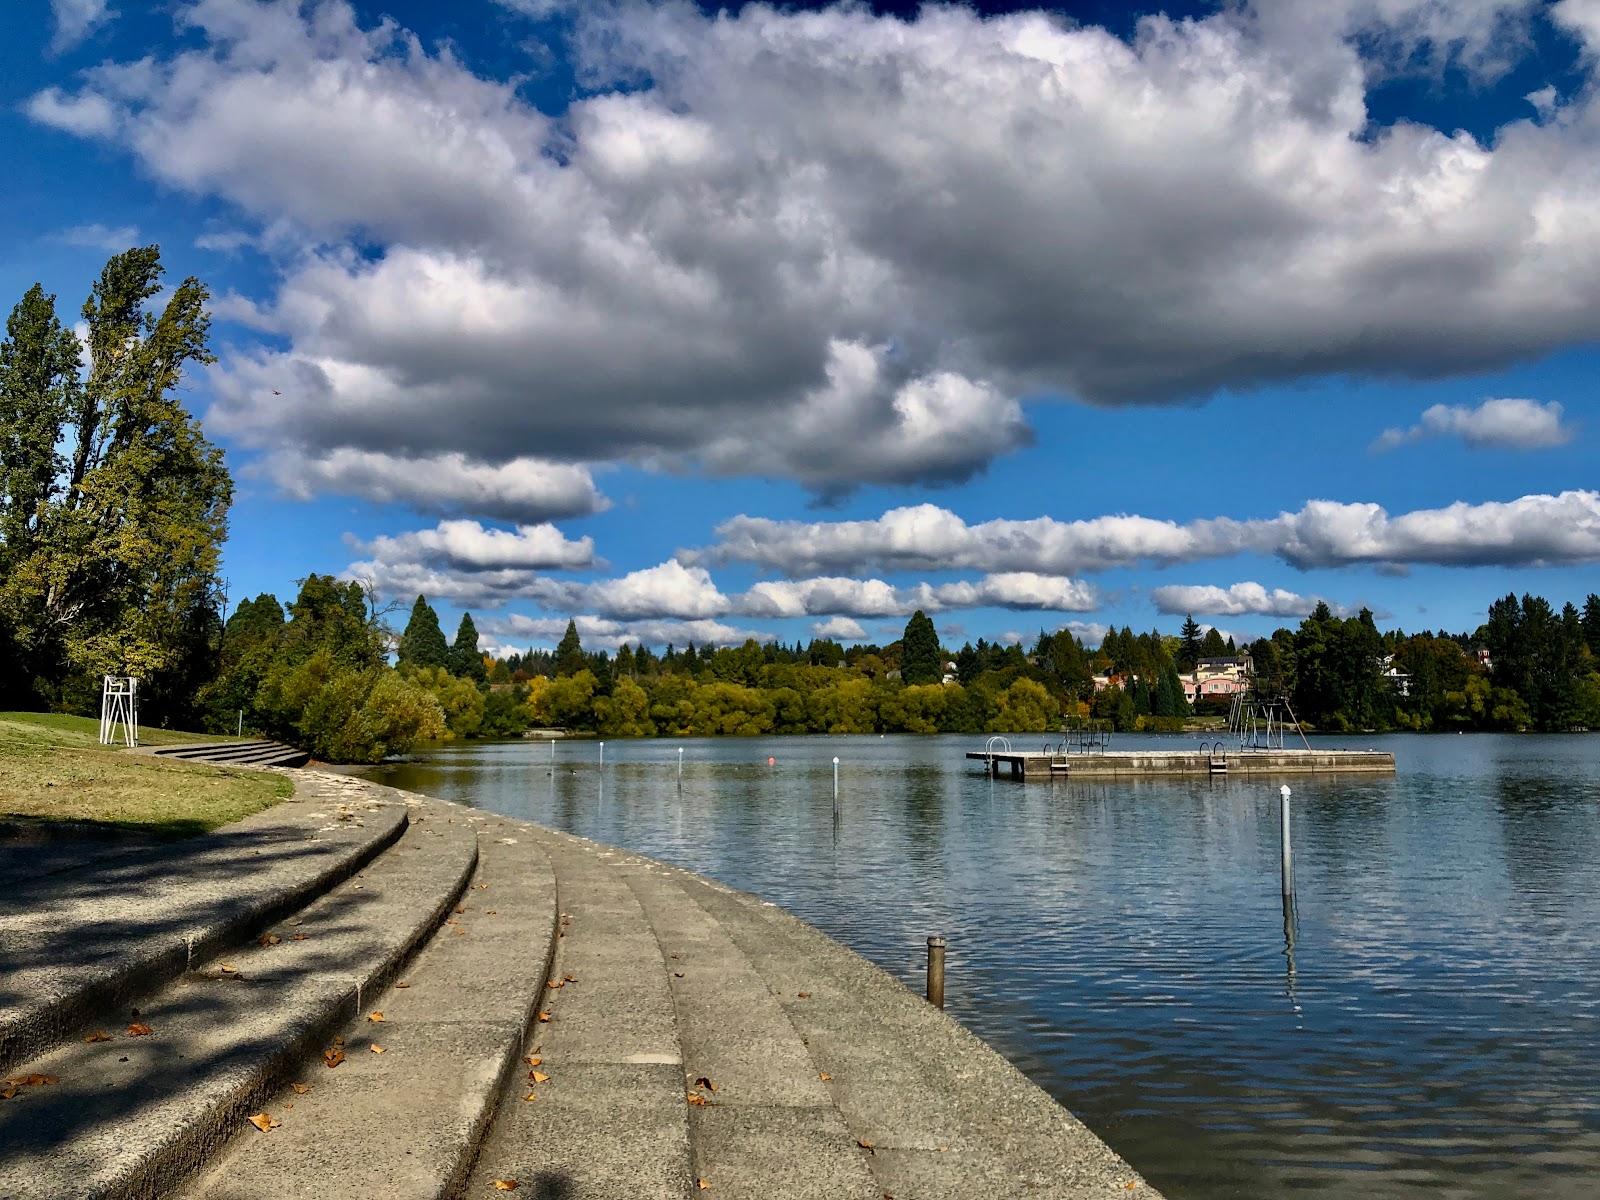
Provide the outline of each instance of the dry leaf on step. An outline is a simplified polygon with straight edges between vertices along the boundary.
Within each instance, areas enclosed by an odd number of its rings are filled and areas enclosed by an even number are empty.
[[[248,1117],[249,1122],[262,1132],[265,1133],[282,1124],[265,1112],[261,1112]]]

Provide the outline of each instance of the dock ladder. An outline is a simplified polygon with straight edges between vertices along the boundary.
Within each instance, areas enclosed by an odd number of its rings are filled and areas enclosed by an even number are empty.
[[[1049,770],[1052,775],[1070,773],[1071,764],[1066,741],[1064,739],[1053,748],[1047,741],[1043,747],[1043,752],[1050,757]]]
[[[1211,775],[1226,775],[1228,771],[1228,761],[1224,742],[1220,740],[1214,743],[1201,742],[1201,750],[1208,756],[1208,768]]]

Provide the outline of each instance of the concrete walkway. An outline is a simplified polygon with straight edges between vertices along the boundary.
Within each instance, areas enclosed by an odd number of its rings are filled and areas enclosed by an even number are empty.
[[[157,900],[142,925],[80,919],[76,933],[110,1003],[53,1018],[22,987],[12,994],[16,1046],[34,1048],[0,1107],[0,1197],[183,1197],[228,1200],[336,1196],[432,1199],[514,1194],[552,1200],[712,1197],[938,1200],[972,1196],[1100,1197],[1156,1194],[1091,1132],[980,1041],[869,963],[769,904],[672,867],[560,833],[334,775],[296,771],[297,797],[274,810],[278,840],[307,847],[267,874],[249,821],[199,843],[192,869],[168,864],[172,877],[211,881],[191,894],[138,875]],[[228,904],[217,887],[233,873],[241,882],[228,922],[213,923],[204,953],[173,963],[169,946],[201,910]],[[60,877],[81,900],[107,863],[98,859]],[[49,879],[38,880],[31,903],[51,907]],[[39,920],[7,913],[20,931]]]

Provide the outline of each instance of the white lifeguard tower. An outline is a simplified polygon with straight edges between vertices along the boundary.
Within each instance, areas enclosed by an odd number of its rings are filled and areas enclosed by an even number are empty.
[[[137,746],[137,678],[106,675],[103,679],[102,707],[99,742],[103,745],[110,745],[118,741],[117,733],[118,725],[122,726],[122,743],[130,748]]]

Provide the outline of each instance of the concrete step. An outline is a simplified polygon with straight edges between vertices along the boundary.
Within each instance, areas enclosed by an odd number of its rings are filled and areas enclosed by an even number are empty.
[[[191,965],[256,932],[334,886],[403,834],[407,813],[403,804],[344,803],[310,780],[291,799],[210,835],[87,857],[80,871],[57,866],[49,873],[4,880],[6,911],[0,918],[0,1073],[81,1030],[100,1013],[123,1006],[181,974]]]
[[[280,742],[263,740],[258,741],[155,748],[154,753],[166,757],[180,758],[185,761],[224,765],[300,765],[309,760],[309,753]],[[277,761],[289,758],[297,759],[292,763]]]
[[[466,1197],[496,1195],[495,1180],[515,1181],[520,1195],[577,1200],[681,1200],[694,1192],[690,1173],[688,1109],[667,966],[649,922],[614,862],[620,861],[545,835],[539,839],[554,865],[562,912],[572,914],[558,939],[553,979],[563,986],[547,990],[548,1023],[535,1024],[528,1051],[547,1080],[531,1084],[524,1071],[503,1094],[499,1112],[478,1156]]]
[[[717,920],[690,897],[668,869],[646,863],[628,873],[628,882],[650,921],[671,969],[669,976],[681,1044],[686,1089],[695,1092],[695,1080],[710,1080],[697,1090],[706,1102],[690,1107],[690,1135],[694,1176],[706,1180],[717,1196],[748,1200],[823,1198],[877,1200],[882,1195],[861,1148],[836,1109],[826,1083],[777,996]]]
[[[184,759],[225,757],[231,754],[265,748],[274,745],[273,741],[265,739],[253,739],[230,742],[210,742],[152,747],[150,752],[158,756]]]
[[[329,1073],[314,1057],[343,1024],[362,1013],[457,904],[477,864],[477,842],[471,822],[415,814],[402,839],[373,863],[273,930],[276,942],[227,950],[107,1024],[109,1041],[72,1044],[28,1061],[22,1073],[56,1077],[55,1084],[25,1089],[0,1109],[0,1195],[15,1200],[150,1200],[171,1195],[179,1181],[204,1162],[277,1087],[302,1071]],[[124,1021],[135,1021],[153,1031],[142,1037]]]
[[[980,1195],[1019,1194],[1071,1198],[1123,1194],[1154,1195],[1097,1136],[982,1041],[875,966],[774,905],[681,873],[678,884],[715,918],[775,994],[804,1041],[853,1137],[873,1144],[866,1160],[883,1193],[932,1200]]]
[[[285,1087],[261,1105],[281,1125],[266,1136],[247,1125],[183,1195],[188,1200],[318,1200],[331,1194],[376,1200],[439,1200],[459,1193],[489,1121],[513,1072],[522,1080],[523,1042],[544,995],[556,938],[556,882],[549,860],[523,830],[507,821],[467,819],[479,834],[479,868],[452,915],[405,972],[406,983],[366,1002],[367,1010],[383,1012],[383,1022],[370,1022],[365,1012],[344,1029],[346,1061],[332,1072],[315,1063],[300,1074],[308,1093]],[[373,1042],[386,1048],[381,1056],[370,1051]]]

